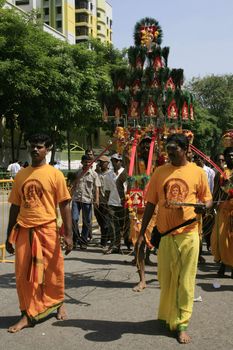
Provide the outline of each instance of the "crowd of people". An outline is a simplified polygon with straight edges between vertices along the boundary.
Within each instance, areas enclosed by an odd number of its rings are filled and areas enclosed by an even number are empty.
[[[182,134],[171,134],[165,143],[169,162],[156,168],[150,180],[145,199],[146,205],[142,220],[137,227],[130,216],[129,210],[125,205],[126,194],[128,189],[127,180],[128,173],[121,154],[101,155],[96,161],[92,150],[88,149],[82,157],[81,166],[75,173],[68,174],[66,183],[63,175],[58,169],[46,164],[45,157],[52,147],[50,137],[39,133],[30,138],[32,165],[22,170],[16,175],[9,201],[11,205],[6,244],[6,248],[9,253],[16,253],[16,279],[20,308],[22,316],[19,322],[8,329],[13,333],[30,326],[53,310],[57,310],[57,319],[65,319],[67,315],[64,305],[64,275],[62,255],[56,228],[57,207],[59,206],[64,226],[65,254],[69,254],[73,249],[87,249],[92,239],[92,214],[96,217],[100,231],[99,244],[104,254],[121,254],[123,243],[129,251],[133,242],[135,258],[133,263],[137,264],[140,280],[134,291],[141,291],[146,287],[144,262],[150,262],[149,254],[153,247],[149,244],[154,225],[162,238],[157,252],[158,266],[158,278],[161,291],[158,318],[176,332],[178,341],[183,344],[190,342],[190,337],[186,331],[192,312],[197,264],[205,262],[201,255],[202,237],[206,240],[207,247],[213,255],[216,262],[220,263],[219,276],[224,276],[227,266],[233,267],[233,197],[230,191],[233,173],[233,147],[226,148],[224,152],[218,155],[216,162],[225,173],[224,177],[204,163],[200,157],[192,154],[187,137]],[[141,155],[144,165],[147,161],[149,138],[141,143]]]

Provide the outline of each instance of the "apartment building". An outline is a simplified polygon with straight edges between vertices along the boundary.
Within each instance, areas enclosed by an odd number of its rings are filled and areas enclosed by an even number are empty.
[[[33,10],[38,10],[42,15],[43,20],[46,25],[51,27],[65,36],[70,44],[74,44],[88,40],[89,37],[98,38],[101,42],[112,43],[112,7],[108,1],[104,0],[14,0],[14,4],[27,12]]]
[[[38,0],[32,0],[34,1],[26,0],[7,0],[3,7],[13,9],[15,10],[22,14],[22,15],[33,10],[36,10],[37,8],[37,4]],[[53,27],[49,26],[48,24],[44,23],[43,26],[43,30],[56,38],[63,41],[67,41],[67,36],[66,36],[61,32],[57,30]]]
[[[75,25],[76,43],[86,41],[89,37],[98,38],[100,41],[110,43],[112,42],[112,6],[105,0],[75,0]]]
[[[46,25],[51,27],[65,36],[67,40],[70,44],[75,44],[75,0],[15,0],[15,5],[23,9],[24,11],[28,12],[32,10],[37,10],[41,13],[43,20]]]

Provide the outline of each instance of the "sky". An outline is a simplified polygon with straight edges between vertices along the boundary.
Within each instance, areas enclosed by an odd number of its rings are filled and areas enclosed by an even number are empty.
[[[145,17],[151,17],[156,19],[162,28],[163,32],[163,40],[161,46],[169,46],[170,48],[168,63],[169,68],[183,68],[186,81],[196,77],[203,77],[207,75],[212,75],[233,74],[233,0],[108,0],[113,9],[113,43],[115,47],[121,49],[134,45],[133,37],[134,27],[136,23]]]

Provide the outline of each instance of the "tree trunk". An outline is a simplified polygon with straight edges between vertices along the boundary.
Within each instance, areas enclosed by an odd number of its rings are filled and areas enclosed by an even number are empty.
[[[93,145],[92,142],[92,134],[88,133],[86,138],[87,142],[87,148],[91,148],[91,150]]]
[[[54,140],[53,145],[53,147],[51,151],[51,155],[50,162],[53,166],[54,163],[56,150],[56,144]]]
[[[16,155],[17,159],[19,159],[20,154],[20,150],[22,139],[23,133],[21,130],[20,132],[17,146]]]
[[[72,169],[71,168],[71,160],[70,145],[70,131],[71,130],[67,129],[67,138],[68,154],[68,170]]]
[[[11,143],[11,151],[12,161],[14,162],[16,160],[15,157],[15,147],[14,132],[14,123],[12,119],[11,119],[10,123],[10,127]]]

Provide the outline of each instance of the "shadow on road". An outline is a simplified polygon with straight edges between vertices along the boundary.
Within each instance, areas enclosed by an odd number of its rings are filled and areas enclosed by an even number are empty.
[[[16,282],[15,273],[9,273],[7,274],[1,275],[0,278],[0,288],[16,288]]]
[[[209,292],[220,292],[229,291],[233,291],[233,287],[232,283],[231,285],[221,285],[220,288],[214,288],[213,284],[211,283],[197,283],[197,285],[201,287],[204,291]]]
[[[97,320],[79,319],[72,319],[61,322],[57,322],[53,323],[53,326],[60,327],[76,327],[88,332],[85,336],[86,339],[93,342],[109,342],[117,340],[121,338],[125,334],[136,334],[162,336],[171,337],[175,338],[175,333],[169,331],[161,321],[155,320],[150,320],[142,322],[132,322],[110,321]]]
[[[105,265],[103,266],[116,264],[119,265],[126,265],[127,263],[127,262],[119,260],[107,259],[97,259],[89,258],[91,259],[85,258],[80,257],[82,258],[69,257],[71,258],[66,258],[65,261],[79,261],[83,263],[98,265]]]
[[[73,288],[89,287],[117,289],[126,288],[131,289],[135,286],[135,282],[130,282],[130,276],[125,276],[124,280],[119,280],[113,281],[107,278],[109,276],[96,278],[97,274],[97,271],[90,271],[89,273],[81,275],[74,274],[70,273],[66,273],[65,276],[65,283],[66,289]],[[154,279],[147,280],[147,284],[149,284],[156,281],[155,277]]]
[[[7,329],[11,326],[18,322],[21,316],[17,315],[19,316],[0,316],[0,329]],[[56,313],[52,313],[45,318],[37,322],[37,324],[43,323],[44,322],[51,318],[56,317]]]

